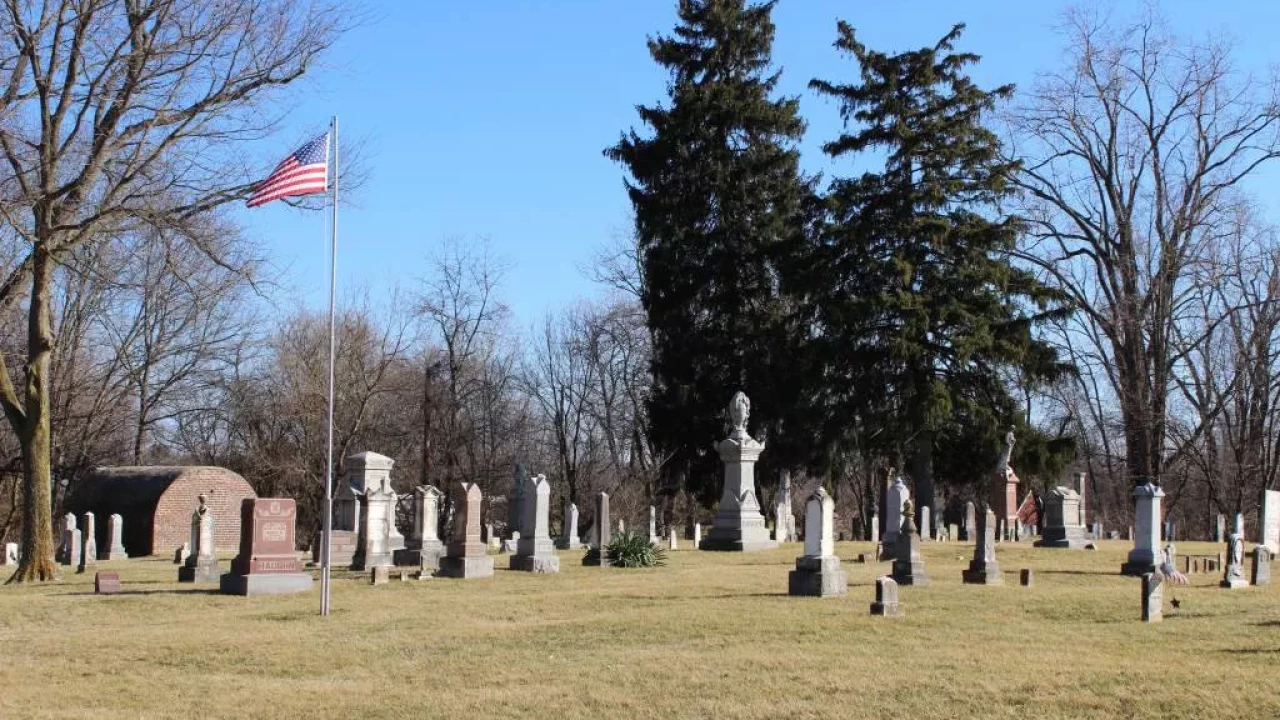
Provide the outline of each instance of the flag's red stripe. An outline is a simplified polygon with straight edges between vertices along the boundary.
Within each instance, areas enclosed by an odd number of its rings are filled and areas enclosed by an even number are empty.
[[[265,183],[250,197],[248,202],[249,206],[255,206],[283,196],[319,192],[323,192],[327,185],[327,168],[324,164],[323,165],[302,166],[296,171],[270,182]]]
[[[324,171],[327,164],[321,163],[306,165],[298,165],[295,160],[289,168],[274,173],[259,184],[257,192],[259,192],[281,182],[285,182],[290,180],[297,175],[315,171],[316,170]]]
[[[323,181],[327,176],[327,168],[323,165],[317,166],[303,166],[285,175],[263,182],[255,191],[255,195],[270,193],[277,188],[303,180],[314,179],[318,178]]]
[[[317,183],[303,184],[292,186],[288,186],[270,194],[260,197],[256,196],[247,203],[249,207],[254,207],[280,198],[301,195],[325,192],[327,185],[321,181]]]

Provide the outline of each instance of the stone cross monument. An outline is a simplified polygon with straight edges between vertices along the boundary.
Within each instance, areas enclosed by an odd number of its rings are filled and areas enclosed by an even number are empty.
[[[769,537],[756,495],[754,479],[754,466],[765,445],[750,437],[746,430],[750,412],[750,400],[740,391],[733,396],[729,406],[729,411],[732,427],[729,437],[714,446],[724,464],[724,486],[712,527],[700,543],[701,550],[752,551],[776,548],[779,544]]]

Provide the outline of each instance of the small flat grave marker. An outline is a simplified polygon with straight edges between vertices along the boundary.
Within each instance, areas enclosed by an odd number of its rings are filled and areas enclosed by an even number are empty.
[[[102,595],[114,595],[121,593],[121,585],[119,573],[113,572],[100,571],[95,574],[95,594]]]

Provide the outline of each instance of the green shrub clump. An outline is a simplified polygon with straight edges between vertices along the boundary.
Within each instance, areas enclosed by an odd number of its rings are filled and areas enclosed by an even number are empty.
[[[625,532],[612,537],[607,549],[606,556],[612,566],[619,567],[657,567],[665,564],[666,554],[661,548],[638,535],[629,532]]]

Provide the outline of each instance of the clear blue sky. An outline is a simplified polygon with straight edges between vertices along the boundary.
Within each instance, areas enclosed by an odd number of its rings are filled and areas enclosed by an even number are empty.
[[[521,330],[545,314],[602,291],[579,271],[611,236],[628,230],[630,214],[621,168],[601,155],[636,119],[634,105],[664,101],[666,77],[647,55],[646,35],[669,31],[675,20],[675,0],[492,0],[488,2],[385,2],[370,3],[371,19],[343,38],[302,91],[274,143],[262,145],[264,167],[273,164],[299,140],[321,129],[336,112],[344,139],[361,141],[370,178],[340,215],[339,292],[364,284],[376,300],[388,284],[410,287],[426,272],[427,259],[446,237],[489,238],[493,250],[511,265],[502,291]],[[1009,82],[1023,87],[1058,63],[1063,47],[1055,28],[1066,4],[1052,0],[872,2],[868,0],[781,0],[775,11],[775,61],[783,70],[781,91],[798,95],[809,127],[802,149],[805,171],[830,173],[834,169],[817,148],[841,129],[836,106],[804,89],[810,78],[849,80],[855,66],[832,49],[837,17],[852,22],[867,45],[885,51],[907,50],[934,42],[957,21],[969,25],[959,48],[984,56],[974,75],[984,87]],[[327,298],[327,269],[320,218],[277,204],[240,215],[248,231],[288,273],[284,281],[306,304],[320,309]],[[1227,34],[1236,41],[1238,66],[1265,73],[1277,55],[1270,48],[1280,21],[1280,3],[1263,0],[1166,0],[1160,7],[1178,32]],[[1141,1],[1111,2],[1120,17],[1139,12]]]

